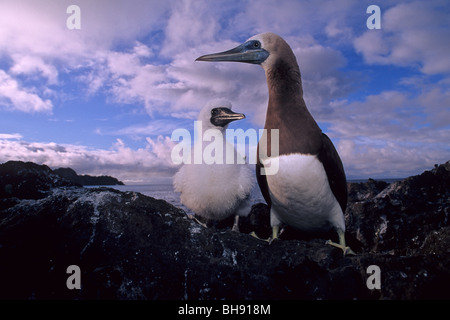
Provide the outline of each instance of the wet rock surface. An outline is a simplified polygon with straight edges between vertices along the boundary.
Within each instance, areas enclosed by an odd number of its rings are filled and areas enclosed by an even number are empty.
[[[340,250],[324,244],[327,239],[335,237],[334,233],[305,235],[286,228],[279,241],[269,244],[247,234],[254,229],[260,237],[269,237],[270,231],[267,207],[263,204],[254,205],[251,214],[240,222],[241,233],[230,231],[232,221],[219,227],[204,228],[186,216],[185,212],[164,201],[133,192],[122,192],[107,188],[85,189],[55,175],[48,167],[19,162],[9,162],[0,166],[0,299],[283,299],[417,299],[450,298],[450,226],[449,222],[450,192],[450,161],[420,175],[387,185],[373,180],[349,185],[349,204],[346,212],[347,240],[359,255],[343,257]],[[81,289],[68,289],[66,282],[70,275],[66,272],[69,265],[78,265],[81,271]],[[380,289],[369,289],[367,268],[373,264],[380,268]]]

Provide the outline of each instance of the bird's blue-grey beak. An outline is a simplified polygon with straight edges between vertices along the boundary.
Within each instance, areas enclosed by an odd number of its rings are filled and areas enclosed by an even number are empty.
[[[219,61],[242,62],[256,64],[261,64],[265,60],[266,60],[269,54],[266,50],[259,47],[257,48],[253,47],[254,42],[251,43],[247,42],[230,50],[218,53],[209,54],[198,57],[195,61]]]

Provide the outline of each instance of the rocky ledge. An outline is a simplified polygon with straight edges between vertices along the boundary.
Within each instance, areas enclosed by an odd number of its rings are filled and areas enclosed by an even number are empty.
[[[281,236],[282,240],[269,244],[245,234],[254,229],[261,236],[266,236],[269,230],[267,207],[263,204],[255,204],[249,217],[241,221],[241,233],[231,231],[229,226],[204,228],[186,216],[185,212],[164,201],[133,192],[121,192],[107,188],[85,189],[56,175],[46,166],[20,162],[8,162],[0,166],[0,299],[274,299],[417,299],[450,298],[450,231],[449,218],[450,196],[450,161],[416,176],[390,184],[370,180],[364,183],[349,184],[349,203],[346,215],[348,242],[359,254],[344,257],[339,249],[325,245],[325,240],[335,235],[303,235],[288,229]],[[80,269],[80,288],[68,289],[72,273],[66,269],[73,264]]]

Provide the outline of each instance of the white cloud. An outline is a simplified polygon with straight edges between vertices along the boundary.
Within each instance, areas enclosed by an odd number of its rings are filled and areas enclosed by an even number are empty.
[[[48,99],[44,100],[33,92],[33,88],[22,88],[16,80],[10,77],[7,73],[0,69],[0,105],[6,106],[9,109],[17,110],[27,112],[51,112],[53,106],[52,102]]]
[[[444,145],[437,146],[424,143],[419,144],[413,143],[395,141],[377,140],[370,141],[368,140],[363,143],[359,143],[349,139],[339,140],[336,146],[344,165],[348,179],[352,179],[364,177],[379,178],[403,178],[429,170],[436,164],[444,163],[450,159],[450,150],[446,150]]]
[[[362,54],[368,63],[385,64],[391,64],[401,66],[415,66],[422,72],[426,74],[450,73],[450,60],[447,55],[450,50],[450,42],[443,39],[450,39],[450,14],[447,1],[418,1],[399,4],[385,11],[382,15],[382,30],[369,30],[353,41],[356,51]]]
[[[219,3],[213,3],[209,1],[201,0],[182,0],[172,3],[171,12],[165,30],[165,38],[161,52],[164,55],[171,57],[190,48],[197,47],[204,43],[212,41],[220,31],[219,19],[215,13],[222,15],[223,11],[220,14],[219,9],[223,10],[223,2]]]
[[[82,146],[66,144],[32,142],[22,141],[20,134],[10,135],[2,135],[0,137],[0,163],[12,160],[31,161],[41,164],[45,164],[53,168],[64,167],[71,167],[80,174],[103,175],[111,175],[116,177],[120,180],[137,180],[150,182],[155,177],[165,177],[170,178],[176,170],[176,166],[172,164],[170,157],[170,153],[173,143],[169,137],[164,137],[160,136],[154,140],[147,137],[147,143],[145,147],[135,150],[127,147],[123,141],[119,139],[110,149],[94,149]]]
[[[340,69],[347,65],[347,61],[341,52],[333,48],[321,45],[313,39],[306,38],[301,40],[297,39],[290,41],[293,50],[297,57],[302,77],[302,81],[305,101],[313,113],[318,116],[322,113],[327,111],[329,101],[345,97],[348,93],[354,91],[354,85],[360,75],[353,73],[351,77]]]
[[[49,84],[56,84],[60,73],[67,75],[75,71],[75,79],[85,84],[86,94],[91,95],[103,90],[110,93],[108,97],[109,102],[144,105],[151,117],[159,113],[166,115],[174,114],[178,116],[185,114],[190,117],[210,99],[225,96],[229,98],[247,114],[254,115],[248,118],[259,126],[263,123],[267,97],[263,71],[254,66],[231,64],[212,64],[193,62],[201,54],[237,46],[236,37],[249,37],[253,32],[266,31],[268,26],[274,31],[289,30],[289,34],[297,30],[293,21],[298,19],[298,14],[305,17],[316,11],[327,18],[331,13],[324,4],[322,11],[309,4],[285,2],[275,7],[272,2],[258,3],[249,2],[247,7],[239,12],[235,11],[240,2],[222,1],[218,2],[185,0],[170,2],[165,4],[141,1],[130,5],[123,1],[110,2],[102,1],[90,2],[81,0],[77,4],[81,8],[82,30],[68,30],[65,25],[67,2],[62,1],[55,5],[47,1],[41,2],[39,6],[34,2],[23,2],[16,6],[5,4],[0,5],[0,12],[8,15],[0,24],[0,49],[13,57],[13,65],[9,71],[10,75],[37,75],[46,79]],[[310,100],[323,102],[329,96],[335,96],[342,79],[336,72],[336,68],[343,60],[338,51],[314,43],[297,49],[302,60],[302,71],[305,75],[304,82]],[[164,37],[161,44],[136,42],[136,38],[152,29],[164,26]],[[135,43],[131,50],[112,50],[113,45],[125,39]],[[261,15],[273,18],[276,24],[260,19]],[[157,61],[159,57],[170,58],[164,65]],[[17,23],[17,17],[31,23],[25,24]],[[310,72],[308,66],[320,67]],[[34,93],[42,98],[44,91]],[[229,80],[240,78],[239,82]],[[28,109],[16,108],[23,111]]]
[[[145,34],[163,21],[169,4],[164,1],[150,1],[136,0],[131,4],[127,1],[91,1],[81,0],[76,3],[81,9],[81,30],[69,30],[66,26],[66,20],[69,16],[66,12],[67,7],[73,3],[67,0],[59,1],[42,0],[38,1],[0,1],[0,57],[9,57],[11,66],[8,70],[3,70],[2,79],[8,77],[17,88],[20,82],[18,76],[26,78],[28,83],[30,79],[45,79],[48,85],[57,85],[61,73],[67,74],[84,68],[93,69],[75,78],[84,82],[86,86],[86,94],[93,94],[106,84],[108,80],[103,70],[97,67],[107,53],[120,42],[134,41],[138,37]],[[46,87],[37,90],[23,81],[22,90],[8,91],[6,97],[10,100],[9,108],[25,112],[51,111],[53,107],[51,101],[43,98],[46,92],[56,92]],[[149,56],[148,47],[137,43],[134,54],[138,56]],[[30,106],[25,100],[36,102],[36,107]],[[121,66],[119,61],[115,66]],[[29,93],[25,97],[23,92]],[[122,70],[127,67],[122,65]],[[12,94],[18,94],[17,98]]]
[[[69,30],[66,26],[66,21],[69,16],[66,12],[67,7],[74,1],[64,0],[60,1],[46,0],[38,1],[1,1],[0,6],[0,50],[8,53],[25,52],[34,56],[54,58],[76,65],[80,57],[89,58],[98,51],[108,49],[121,42],[128,41],[133,41],[138,37],[144,35],[154,27],[164,22],[165,13],[168,9],[169,3],[162,1],[133,0],[133,2],[100,0],[95,1],[79,0],[75,2],[80,8],[81,30]]]
[[[384,91],[375,95],[369,95],[362,101],[349,102],[345,100],[337,100],[330,103],[330,108],[333,112],[322,116],[323,121],[330,121],[330,131],[338,138],[358,140],[360,136],[379,140],[403,142],[444,144],[450,141],[450,111],[449,106],[450,98],[448,92],[435,88],[426,86],[416,94],[394,91]]]
[[[13,134],[1,134],[0,132],[0,139],[8,140],[13,139],[19,140],[23,138],[23,136],[22,135],[17,133]]]
[[[161,160],[163,164],[167,166],[168,163],[171,168],[174,167],[171,155],[173,147],[177,144],[176,142],[172,141],[170,137],[160,135],[154,140],[148,137],[146,139],[152,151],[156,156],[157,158]]]
[[[182,127],[191,126],[193,129],[193,121],[175,121],[172,119],[156,119],[151,121],[145,125],[134,125],[120,129],[116,131],[110,132],[98,132],[104,134],[110,134],[120,136],[128,136],[133,138],[153,136],[167,135],[171,135],[174,130]]]
[[[40,74],[47,79],[49,84],[56,84],[58,81],[58,73],[57,69],[53,65],[45,63],[41,58],[37,57],[17,55],[11,55],[14,61],[14,65],[11,67],[10,72],[15,75],[23,74],[27,75]]]
[[[134,45],[131,52],[124,52],[110,51],[106,53],[106,58],[109,71],[115,76],[131,76],[137,73],[142,64],[140,59],[150,57],[153,55],[152,50],[148,46],[137,41]]]
[[[430,86],[429,90],[424,90],[418,97],[418,103],[424,107],[424,111],[427,120],[434,128],[439,129],[450,126],[450,91],[445,88],[441,88],[437,86]]]
[[[325,33],[326,33],[328,37],[335,39],[341,39],[344,41],[349,41],[353,36],[353,32],[351,28],[346,26],[342,25],[345,20],[341,19],[333,19],[329,21],[325,28]]]
[[[367,96],[364,100],[349,102],[345,100],[337,100],[330,103],[330,110],[334,111],[327,115],[322,115],[324,121],[329,121],[330,125],[328,134],[335,142],[347,172],[353,177],[362,177],[385,178],[390,176],[403,177],[419,173],[430,168],[437,163],[444,163],[450,159],[450,149],[448,143],[450,139],[450,125],[449,94],[434,86],[424,85],[416,88],[416,94],[394,91],[384,91],[378,94]]]

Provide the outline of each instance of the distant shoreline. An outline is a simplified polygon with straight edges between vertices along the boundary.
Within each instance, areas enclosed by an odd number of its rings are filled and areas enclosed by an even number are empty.
[[[52,170],[53,172],[63,178],[83,186],[91,186],[124,185],[124,183],[116,178],[109,176],[104,175],[100,176],[78,175],[73,169],[69,168],[60,168]]]
[[[364,183],[370,180],[385,182],[389,184],[406,179],[404,178],[378,178],[374,179],[372,178],[369,178],[365,179],[348,179],[347,182],[350,183]],[[124,183],[123,186],[142,186],[155,185],[153,186],[160,185],[172,185],[172,181],[166,181],[164,182],[151,182],[141,183],[143,182],[137,183]],[[113,187],[118,185],[82,185],[85,187],[93,188],[98,187]]]
[[[378,178],[374,179],[372,178],[368,178],[366,179],[348,179],[347,182],[350,183],[359,183],[366,182],[369,180],[379,181],[389,183],[389,184],[395,182],[400,181],[406,179],[404,178]]]

